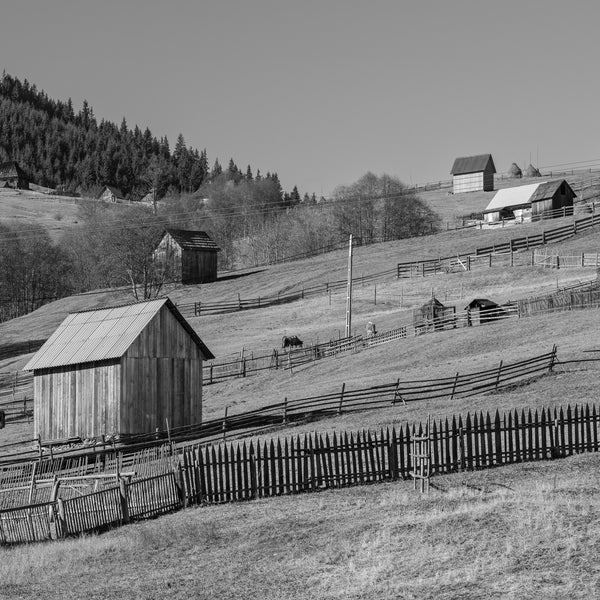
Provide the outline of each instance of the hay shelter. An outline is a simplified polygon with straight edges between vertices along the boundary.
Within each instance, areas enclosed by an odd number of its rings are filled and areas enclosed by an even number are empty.
[[[494,187],[494,176],[496,169],[491,154],[482,154],[473,156],[456,158],[453,164],[451,171],[453,178],[453,194],[475,191],[493,191]]]
[[[541,177],[541,175],[540,171],[531,164],[529,164],[529,165],[525,170],[523,174],[524,177]]]
[[[165,431],[167,419],[170,428],[199,424],[202,419],[202,361],[214,358],[210,351],[168,298],[149,301],[69,314],[23,369],[33,372],[34,402],[34,432],[42,441],[61,440],[75,437],[97,439],[103,436],[125,438],[130,435],[152,433],[158,428]]]
[[[488,323],[507,316],[504,310],[496,303],[488,299],[482,298],[475,298],[465,308],[467,315],[467,326],[478,325]]]

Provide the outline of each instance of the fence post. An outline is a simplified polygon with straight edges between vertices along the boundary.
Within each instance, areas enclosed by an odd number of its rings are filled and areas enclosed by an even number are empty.
[[[241,302],[241,298],[239,292],[238,295],[238,307],[240,311],[242,307]]]
[[[454,397],[456,388],[459,377],[459,372],[457,372],[453,383],[453,386],[450,398],[451,401]]]
[[[188,499],[185,486],[184,477],[184,469],[180,462],[177,469],[176,485],[180,501],[183,508],[186,508],[188,504]]]
[[[201,302],[199,301],[194,303],[194,315],[196,316],[200,316],[201,312]]]
[[[287,424],[287,414],[288,400],[286,396],[284,399],[283,418],[283,423],[284,425]]]
[[[123,523],[125,524],[129,523],[128,497],[128,487],[123,477],[119,476],[119,489]]]
[[[342,413],[342,407],[345,389],[345,381],[342,385],[342,388],[339,402],[338,411],[338,415],[341,415]]]
[[[501,359],[499,366],[497,374],[495,388],[497,391],[498,387],[500,380],[503,363],[503,362]]]
[[[553,348],[549,367],[548,372],[550,374],[552,373],[554,364],[556,363],[556,360],[557,346],[553,344]]]
[[[224,441],[226,437],[226,424],[228,412],[228,406],[226,406],[225,409],[224,418],[222,424],[222,437]]]

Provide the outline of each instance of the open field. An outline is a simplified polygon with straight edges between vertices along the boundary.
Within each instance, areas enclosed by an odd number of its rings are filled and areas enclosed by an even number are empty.
[[[528,463],[497,469],[436,478],[430,496],[420,496],[408,481],[237,504],[188,509],[156,520],[132,525],[101,535],[39,545],[0,550],[1,598],[92,599],[119,597],[134,599],[232,598],[301,599],[492,598],[593,598],[600,593],[600,573],[595,552],[600,543],[599,455],[594,454],[535,464]]]

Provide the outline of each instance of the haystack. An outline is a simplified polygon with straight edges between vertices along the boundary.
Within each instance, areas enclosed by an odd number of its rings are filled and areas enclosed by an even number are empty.
[[[541,177],[541,175],[540,171],[531,164],[526,168],[526,169],[523,175],[526,177]]]
[[[514,162],[513,162],[508,170],[507,174],[509,178],[521,178],[522,176],[522,172],[518,165]]]

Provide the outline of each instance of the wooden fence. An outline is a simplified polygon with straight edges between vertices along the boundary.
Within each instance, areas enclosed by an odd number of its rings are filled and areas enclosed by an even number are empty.
[[[600,212],[585,218],[573,221],[573,223],[533,235],[512,239],[507,242],[500,243],[478,248],[474,252],[412,262],[398,263],[397,268],[397,278],[404,278],[433,275],[461,271],[467,271],[480,267],[490,267],[494,264],[500,266],[534,265],[534,253],[522,255],[524,250],[532,250],[546,244],[565,240],[600,223]],[[503,254],[509,255],[505,260],[499,257]]]
[[[0,544],[44,541],[107,528],[177,510],[187,505],[226,503],[411,478],[426,470],[427,477],[500,466],[515,463],[560,458],[583,452],[597,452],[599,448],[599,413],[596,405],[564,407],[489,413],[469,413],[435,421],[371,431],[316,433],[259,441],[247,441],[183,449],[176,471],[132,482],[121,477],[118,485],[104,490],[65,500],[59,497],[50,502],[0,510]]]

